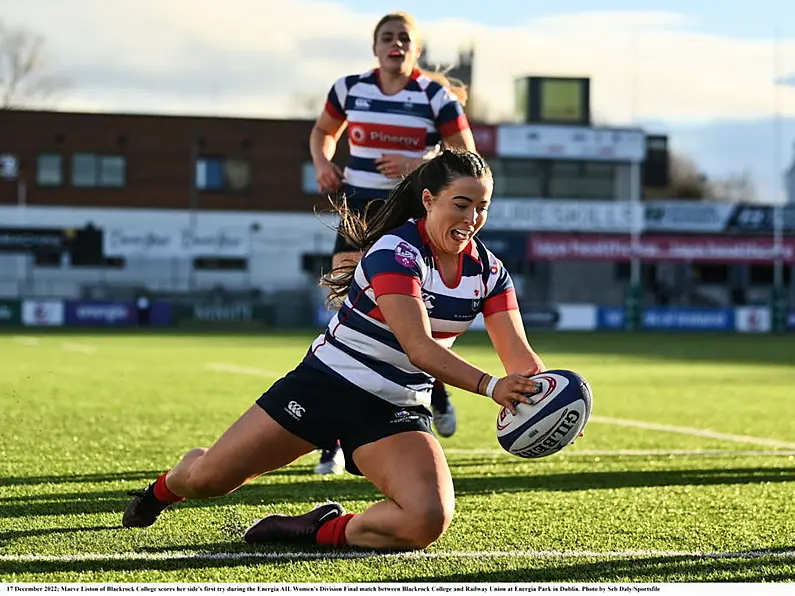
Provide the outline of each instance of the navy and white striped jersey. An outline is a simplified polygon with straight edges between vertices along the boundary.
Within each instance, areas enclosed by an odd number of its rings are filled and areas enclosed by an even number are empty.
[[[404,89],[393,95],[385,95],[381,89],[378,68],[365,73],[341,78],[335,82],[328,95],[325,110],[334,118],[348,121],[348,134],[350,158],[344,173],[344,182],[353,188],[354,198],[357,189],[362,189],[361,196],[372,198],[374,190],[390,190],[396,182],[377,171],[375,160],[385,154],[398,153],[414,158],[423,156],[429,149],[434,147],[443,139],[470,127],[461,105],[450,91],[417,70],[413,72],[410,81]]]
[[[421,405],[429,407],[433,378],[412,364],[381,314],[376,301],[379,296],[390,294],[406,294],[422,300],[429,315],[433,337],[445,347],[451,347],[456,337],[467,330],[478,313],[488,316],[497,312],[518,308],[513,282],[500,261],[478,240],[472,239],[460,256],[457,280],[444,280],[424,227],[424,219],[410,221],[379,239],[358,264],[350,291],[341,309],[332,318],[325,332],[314,341],[304,361],[308,365],[341,377],[376,396],[401,407]]]

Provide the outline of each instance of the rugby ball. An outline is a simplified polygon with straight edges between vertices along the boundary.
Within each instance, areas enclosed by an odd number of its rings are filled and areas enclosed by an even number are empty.
[[[589,385],[585,379],[572,371],[564,370],[550,370],[530,377],[541,384],[540,392],[535,395],[536,403],[532,405],[522,403],[516,404],[516,416],[506,408],[502,408],[498,414],[496,428],[497,438],[502,448],[513,455],[524,458],[540,458],[556,453],[577,439],[588,421],[592,408],[592,393]]]

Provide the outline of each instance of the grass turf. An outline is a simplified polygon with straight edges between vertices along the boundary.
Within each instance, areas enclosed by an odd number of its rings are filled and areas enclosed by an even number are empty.
[[[453,392],[460,425],[455,437],[444,440],[458,495],[456,516],[448,533],[427,551],[408,556],[370,555],[344,559],[322,549],[253,549],[240,541],[244,527],[269,512],[299,513],[330,497],[350,509],[357,512],[381,498],[368,481],[350,476],[330,478],[311,475],[315,455],[255,481],[224,499],[186,502],[168,511],[153,527],[139,531],[118,527],[129,489],[142,488],[192,447],[207,446],[276,379],[267,374],[286,372],[302,358],[312,334],[249,335],[63,333],[0,337],[0,581],[332,582],[397,581],[533,582],[666,581],[779,581],[795,579],[792,494],[795,487],[795,461],[785,450],[775,456],[771,446],[610,423],[618,419],[705,430],[751,438],[795,443],[795,336],[567,334],[539,334],[531,339],[549,367],[575,369],[591,381],[595,396],[594,417],[583,439],[556,456],[529,462],[501,453],[493,433],[497,405],[462,391]],[[457,352],[479,365],[498,373],[498,361],[483,335],[472,333],[457,343]],[[219,371],[218,363],[263,371],[260,376]],[[615,450],[660,450],[648,455],[617,455]]]

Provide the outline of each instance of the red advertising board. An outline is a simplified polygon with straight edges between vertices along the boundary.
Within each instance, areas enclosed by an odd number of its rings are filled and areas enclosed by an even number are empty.
[[[478,152],[484,156],[494,156],[496,153],[497,139],[497,126],[479,123],[471,123],[470,125],[475,141]]]
[[[772,239],[755,237],[675,236],[657,235],[640,237],[638,252],[641,261],[681,261],[727,263],[771,263],[775,255]],[[532,260],[547,261],[567,260],[574,261],[626,261],[632,258],[632,243],[629,235],[603,234],[568,234],[541,233],[529,235],[526,255]],[[782,244],[783,261],[787,263],[795,263],[795,238],[786,238]]]

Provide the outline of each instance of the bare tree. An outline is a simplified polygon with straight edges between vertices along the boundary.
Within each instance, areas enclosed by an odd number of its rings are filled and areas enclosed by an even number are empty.
[[[292,114],[298,117],[308,117],[314,119],[322,112],[326,99],[324,95],[305,92],[298,92],[293,95],[289,102],[289,109]]]
[[[696,163],[691,157],[678,153],[670,153],[670,176],[668,188],[658,190],[652,194],[647,191],[647,196],[652,197],[691,200],[703,200],[738,203],[755,202],[756,198],[755,185],[751,174],[748,170],[729,174],[719,178],[708,178],[698,167]]]
[[[757,201],[757,195],[752,175],[748,170],[733,173],[719,179],[713,179],[710,183],[710,199],[717,201],[736,203],[752,203]]]
[[[65,88],[67,84],[65,79],[50,71],[50,64],[47,57],[45,39],[40,35],[23,27],[13,27],[0,20],[0,109],[16,109],[28,107],[36,103],[52,99],[55,94]]]
[[[670,153],[670,186],[671,198],[684,199],[706,199],[710,197],[710,191],[708,179],[699,169],[693,159],[687,156],[675,153]]]

